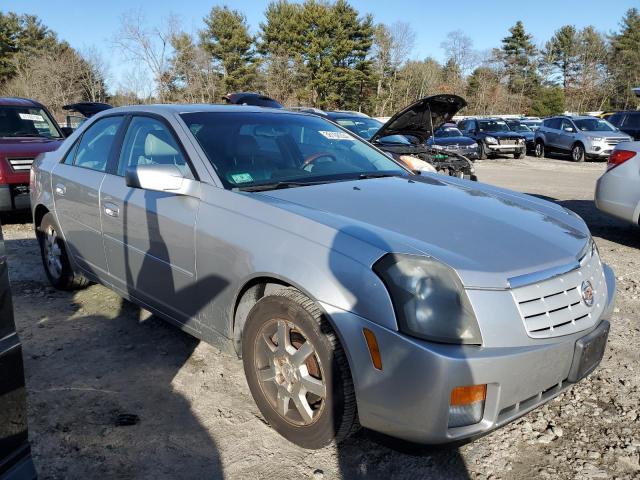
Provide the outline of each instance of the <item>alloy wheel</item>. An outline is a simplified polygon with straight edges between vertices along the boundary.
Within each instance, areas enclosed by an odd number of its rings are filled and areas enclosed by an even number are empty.
[[[542,144],[543,143],[538,142],[535,146],[535,153],[536,157],[542,157],[544,153],[544,148]]]
[[[61,277],[63,268],[62,263],[62,251],[59,244],[56,230],[50,225],[45,232],[44,237],[44,255],[47,268],[52,277],[58,279]]]
[[[254,347],[254,364],[261,389],[278,415],[291,424],[298,426],[307,426],[313,424],[322,413],[327,395],[324,371],[318,355],[314,347],[299,328],[284,319],[272,319],[263,325],[256,339]]]
[[[579,145],[575,145],[572,151],[572,157],[574,161],[579,162],[583,157],[583,153],[584,155],[583,148]]]

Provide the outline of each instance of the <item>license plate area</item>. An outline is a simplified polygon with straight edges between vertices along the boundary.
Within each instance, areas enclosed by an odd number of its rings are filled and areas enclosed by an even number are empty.
[[[604,320],[598,326],[595,330],[588,335],[576,341],[572,364],[567,381],[577,382],[591,373],[599,364],[603,356],[606,346],[610,325],[608,321]]]

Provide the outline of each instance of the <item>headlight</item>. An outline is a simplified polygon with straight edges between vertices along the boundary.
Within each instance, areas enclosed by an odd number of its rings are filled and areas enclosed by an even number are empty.
[[[591,136],[587,136],[588,139],[595,142],[599,142],[604,140],[604,138],[602,137]]]
[[[485,142],[488,144],[498,144],[498,140],[494,137],[490,136],[486,136],[488,137],[485,137]]]
[[[461,281],[454,270],[438,261],[428,257],[394,254],[388,254],[374,265],[374,271],[382,278],[390,293],[400,330],[404,333],[420,338],[437,342],[481,345],[481,335],[476,318]]]

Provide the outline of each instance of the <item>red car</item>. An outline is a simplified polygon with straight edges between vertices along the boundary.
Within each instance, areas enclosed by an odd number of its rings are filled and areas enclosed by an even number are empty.
[[[66,135],[46,108],[38,102],[29,99],[9,97],[0,97],[0,212],[4,212],[29,208],[29,177],[31,165],[36,156],[41,153],[56,150]]]

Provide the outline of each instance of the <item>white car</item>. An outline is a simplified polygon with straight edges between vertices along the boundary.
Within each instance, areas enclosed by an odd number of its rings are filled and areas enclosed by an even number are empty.
[[[595,194],[595,204],[598,209],[635,225],[639,225],[640,215],[640,142],[626,142],[617,145],[610,155],[605,173],[598,179]]]

